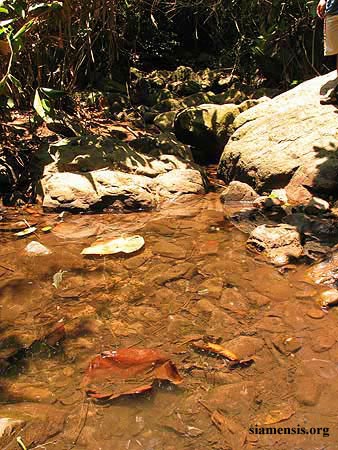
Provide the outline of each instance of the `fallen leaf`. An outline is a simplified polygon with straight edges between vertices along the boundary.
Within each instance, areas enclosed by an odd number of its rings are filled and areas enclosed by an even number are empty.
[[[241,359],[231,351],[220,345],[211,343],[192,343],[193,348],[199,351],[209,352],[209,353],[224,357],[229,361],[228,366],[229,368],[244,367],[249,366],[255,361],[251,358],[247,359]]]
[[[19,232],[15,233],[15,236],[20,237],[25,237],[30,235],[36,232],[37,228],[35,227],[29,227]]]
[[[47,233],[51,231],[52,230],[52,226],[46,226],[42,228],[41,227],[41,231],[45,233]]]
[[[278,423],[286,420],[293,416],[295,414],[295,410],[291,405],[287,404],[283,405],[281,405],[278,409],[272,410],[267,413],[257,416],[255,422],[258,425],[268,425]]]
[[[130,348],[105,352],[95,357],[91,362],[87,370],[83,381],[83,385],[89,397],[97,399],[114,399],[122,396],[143,393],[151,390],[154,384],[157,380],[168,381],[176,385],[180,384],[183,380],[176,367],[166,354],[154,349],[142,349]]]
[[[239,361],[240,359],[232,352],[220,345],[211,343],[202,343],[204,344],[192,343],[193,347],[197,349],[217,354],[224,357],[229,360],[232,361]]]
[[[125,238],[120,238],[104,241],[98,242],[89,247],[84,249],[80,254],[87,255],[107,255],[121,253],[125,253],[127,254],[135,252],[139,250],[143,247],[145,243],[143,237],[138,235]]]

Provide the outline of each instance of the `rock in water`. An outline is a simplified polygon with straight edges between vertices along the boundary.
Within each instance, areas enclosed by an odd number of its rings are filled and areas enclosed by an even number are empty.
[[[286,186],[294,174],[299,177],[298,171],[307,166],[306,183],[299,185],[300,189],[308,188],[315,191],[335,192],[338,187],[338,155],[337,148],[338,142],[336,109],[334,105],[320,105],[320,91],[331,81],[336,77],[336,72],[325,75],[305,82],[293,89],[276,97],[272,100],[258,105],[242,113],[235,118],[233,125],[235,132],[224,149],[218,169],[219,176],[228,183],[233,180],[243,181],[251,185],[259,192],[265,191]],[[295,191],[292,196],[297,197]]]
[[[247,242],[247,248],[250,250],[263,255],[271,262],[275,265],[279,266],[287,264],[290,260],[290,258],[297,258],[301,256],[303,250],[301,244],[300,235],[296,227],[284,224],[273,226],[263,225],[259,226],[253,230]]]
[[[220,196],[221,203],[242,201],[245,202],[252,202],[258,198],[259,196],[250,186],[244,183],[237,181],[232,181],[223,191]]]
[[[41,256],[50,254],[51,252],[48,248],[37,241],[31,241],[26,247],[25,249],[26,253],[30,256]]]
[[[311,267],[307,272],[307,276],[311,279],[311,281],[317,284],[338,287],[338,251],[334,251],[329,258],[313,265]]]
[[[39,174],[43,173],[40,182],[43,205],[46,210],[63,210],[80,211],[91,210],[98,211],[103,209],[114,211],[148,210],[153,208],[174,195],[193,194],[205,192],[205,175],[201,168],[193,162],[190,151],[183,144],[177,143],[173,135],[163,133],[156,138],[140,138],[133,141],[134,148],[119,140],[89,136],[78,138],[65,139],[51,145],[47,153],[40,152],[37,156],[36,166]]]

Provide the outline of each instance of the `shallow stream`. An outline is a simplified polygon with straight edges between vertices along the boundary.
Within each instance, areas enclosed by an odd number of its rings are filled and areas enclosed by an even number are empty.
[[[1,239],[0,292],[0,418],[18,418],[13,440],[3,438],[1,450],[20,450],[16,437],[20,435],[27,449],[88,450],[218,450],[225,449],[338,450],[338,317],[334,308],[325,313],[315,302],[320,289],[306,281],[304,265],[284,273],[262,261],[245,250],[246,236],[226,221],[217,194],[211,193],[205,196],[168,205],[160,211],[148,213],[89,215],[45,215],[36,207],[3,211]],[[183,384],[158,383],[150,393],[126,396],[104,403],[86,398],[82,383],[89,362],[100,352],[121,348],[152,348],[167,353],[184,379]],[[99,237],[110,238],[138,234],[145,238],[145,247],[135,255],[86,257],[80,253]],[[247,364],[230,365],[228,359],[194,348],[196,342],[219,344],[235,353],[242,360],[254,360]],[[37,226],[37,233],[23,239],[15,238],[14,224],[22,219]],[[28,256],[24,248],[33,240],[44,244],[52,253],[45,256]],[[262,435],[262,427],[276,427],[269,435]],[[52,226],[52,230],[45,234],[40,231],[42,226]],[[278,433],[279,427],[291,429],[289,434]],[[54,339],[61,327],[63,331],[60,339]],[[260,434],[249,433],[257,427]]]

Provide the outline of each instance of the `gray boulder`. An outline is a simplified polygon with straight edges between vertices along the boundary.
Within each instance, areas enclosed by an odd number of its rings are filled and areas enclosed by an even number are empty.
[[[169,139],[166,143],[168,150],[164,152],[165,145],[161,148],[154,146],[155,156],[137,151],[124,142],[113,139],[102,138],[95,136],[88,136],[79,138],[65,139],[51,145],[46,152],[41,151],[37,159],[38,176],[43,207],[47,210],[94,211],[104,210],[117,211],[146,210],[154,208],[164,200],[173,196],[200,193],[205,190],[205,177],[202,170],[196,164],[191,161],[191,154],[184,151],[185,147],[181,145],[178,150],[180,157],[175,154],[173,142]],[[140,142],[135,147],[142,146]],[[190,178],[195,181],[189,183]]]
[[[334,192],[338,187],[337,119],[336,109],[334,105],[320,105],[320,92],[324,92],[330,85],[336,77],[336,72],[325,75],[305,82],[293,89],[236,116],[232,126],[235,131],[224,149],[219,165],[218,172],[220,177],[228,183],[233,180],[238,180],[249,184],[260,192],[275,188],[286,187],[293,175],[302,178],[296,171],[302,171],[306,165],[306,173],[303,177],[305,185],[301,184],[299,188],[318,191]]]

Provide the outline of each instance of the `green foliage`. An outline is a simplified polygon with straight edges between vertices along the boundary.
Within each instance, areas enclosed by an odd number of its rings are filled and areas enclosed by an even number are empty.
[[[247,81],[259,76],[268,80],[271,85],[281,84],[285,87],[317,73],[321,63],[321,44],[322,34],[315,16],[316,0],[204,0],[116,0],[109,2],[105,0],[71,0],[38,2],[31,0],[0,0],[0,70],[5,74],[0,81],[0,92],[18,103],[35,99],[41,114],[50,114],[54,98],[75,87],[101,86],[111,79],[124,85],[128,77],[128,60],[142,68],[150,69],[154,66],[169,67],[203,61],[205,65],[228,67]],[[51,86],[54,94],[48,93],[49,88],[40,86]],[[37,88],[40,100],[36,97]]]
[[[0,39],[3,44],[8,44],[3,46],[5,54],[9,55],[6,69],[0,81],[0,95],[6,95],[10,97],[6,104],[9,107],[13,107],[14,99],[10,96],[14,95],[13,89],[16,89],[19,94],[23,93],[22,85],[19,79],[13,74],[14,66],[20,56],[25,44],[27,36],[32,28],[39,23],[42,16],[51,11],[61,9],[63,4],[57,1],[49,3],[42,3],[30,5],[25,1],[21,0],[0,0],[0,19],[5,15],[6,19],[0,21]]]

